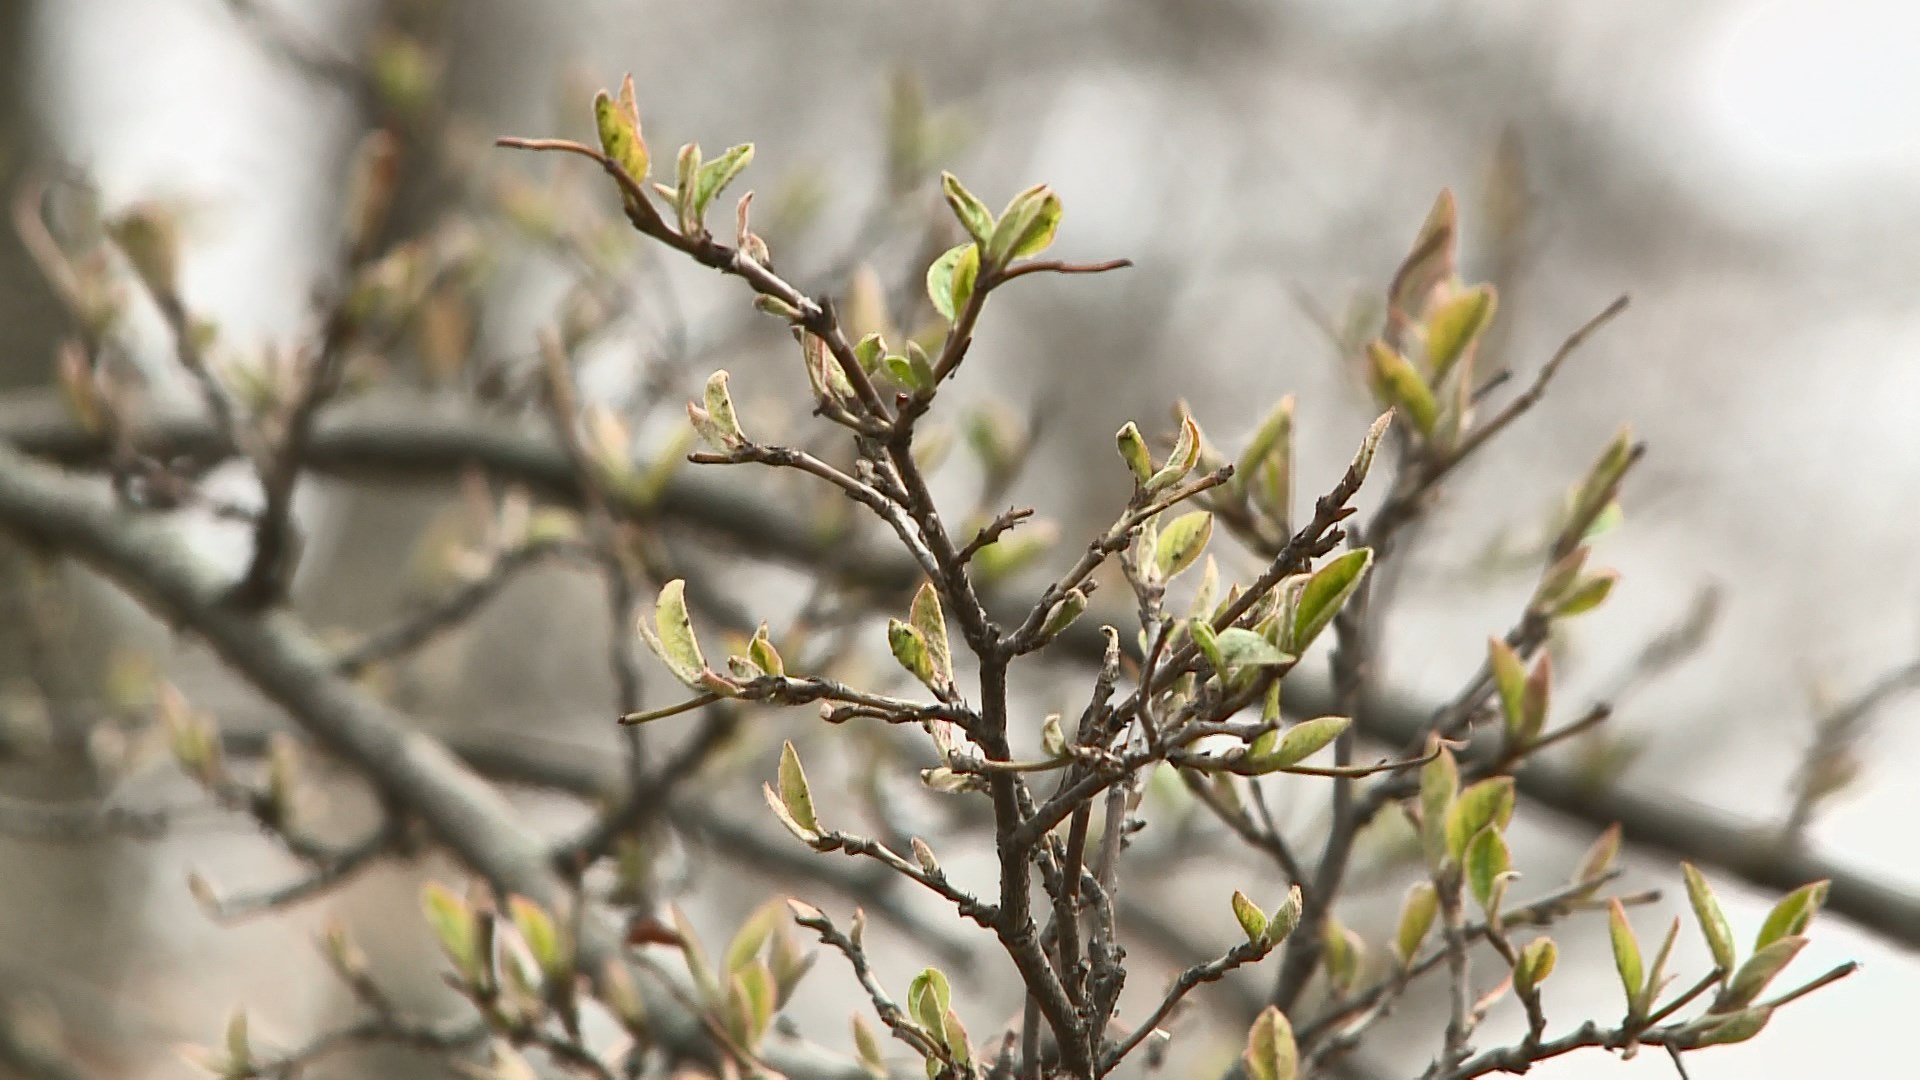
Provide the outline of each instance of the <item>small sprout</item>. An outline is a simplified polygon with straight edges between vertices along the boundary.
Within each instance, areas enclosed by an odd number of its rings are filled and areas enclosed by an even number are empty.
[[[653,627],[649,628],[642,617],[636,628],[651,650],[660,658],[679,681],[693,689],[725,694],[736,692],[731,684],[707,666],[692,627],[684,595],[685,583],[683,579],[674,579],[663,586],[656,603]]]
[[[1718,902],[1704,876],[1690,863],[1682,862],[1681,867],[1685,881],[1689,901],[1715,964],[1724,973],[1732,973],[1736,962],[1735,946],[1730,927]]]
[[[1435,756],[1422,766],[1419,793],[1423,846],[1430,870],[1438,871],[1450,862],[1447,822],[1458,793],[1459,783],[1458,767],[1451,750],[1444,745],[1429,744]]]
[[[1298,1051],[1291,1025],[1285,1014],[1276,1007],[1270,1005],[1261,1012],[1249,1031],[1247,1044],[1242,1059],[1251,1080],[1295,1080],[1298,1072]]]
[[[749,444],[738,422],[728,388],[729,372],[720,369],[710,377],[706,384],[704,395],[704,407],[688,402],[687,411],[694,428],[704,442],[715,450],[724,453],[738,450]]]
[[[958,220],[975,242],[981,245],[987,245],[994,232],[994,219],[991,211],[950,172],[942,172],[941,177],[943,194]]]
[[[1323,960],[1329,981],[1336,991],[1344,994],[1356,986],[1364,969],[1365,946],[1358,933],[1344,926],[1336,919],[1330,916],[1325,920],[1323,938]]]
[[[1622,836],[1621,827],[1616,823],[1601,833],[1585,853],[1570,882],[1576,885],[1597,885],[1610,869],[1619,852]]]
[[[422,889],[422,904],[429,923],[446,954],[464,983],[472,985],[480,982],[485,958],[481,956],[479,931],[474,912],[466,901],[438,882],[429,882]]]
[[[870,1076],[883,1077],[887,1075],[884,1057],[878,1037],[872,1028],[859,1012],[852,1014],[851,1025],[857,1056],[862,1067]]]
[[[567,941],[565,932],[545,909],[530,899],[517,895],[509,898],[508,906],[511,919],[549,985],[562,985],[566,980],[573,964],[573,950]]]
[[[678,212],[678,226],[683,235],[696,236],[705,231],[697,213],[696,196],[697,177],[702,163],[702,153],[697,143],[688,143],[681,146],[676,159],[676,179],[673,202]]]
[[[1623,427],[1603,451],[1575,491],[1567,523],[1562,530],[1562,537],[1583,538],[1616,497],[1622,479],[1634,460],[1636,449],[1630,429]]]
[[[1061,724],[1060,714],[1049,714],[1043,723],[1042,732],[1042,748],[1049,758],[1055,759],[1064,758],[1069,752],[1068,743]]]
[[[1268,939],[1275,944],[1284,941],[1298,926],[1303,914],[1304,899],[1300,887],[1296,884],[1290,886],[1287,894],[1273,912],[1268,915]]]
[[[1049,641],[1063,632],[1086,611],[1089,601],[1087,594],[1081,589],[1076,587],[1068,592],[1050,614],[1040,634],[1041,642]]]
[[[1421,375],[1407,359],[1383,341],[1376,339],[1368,344],[1371,383],[1377,398],[1381,403],[1397,410],[1404,410],[1422,435],[1431,434],[1438,416],[1438,404],[1433,392]]]
[[[1511,776],[1499,776],[1478,782],[1461,791],[1448,810],[1444,821],[1448,854],[1455,860],[1463,859],[1467,847],[1481,830],[1490,827],[1503,832],[1511,820],[1516,801],[1515,782]]]
[[[1197,463],[1202,449],[1203,437],[1200,428],[1189,413],[1183,412],[1175,445],[1165,465],[1145,481],[1144,490],[1149,494],[1156,494],[1171,487],[1189,474]],[[1126,451],[1123,445],[1123,456]]]
[[[709,204],[751,163],[754,153],[753,143],[735,145],[718,158],[704,165],[699,169],[694,182],[694,215],[696,223],[703,223]]]
[[[617,103],[603,90],[594,100],[596,124],[602,151],[637,183],[644,183],[650,171],[650,160],[647,147],[642,135],[633,80],[628,74],[622,82]]]
[[[1435,306],[1427,321],[1426,343],[1429,368],[1434,385],[1440,384],[1460,359],[1467,355],[1491,321],[1497,307],[1497,295],[1492,285],[1482,285],[1458,293]]]
[[[1379,444],[1391,424],[1394,412],[1390,410],[1376,418],[1363,439],[1362,443],[1349,467],[1359,481],[1363,481],[1368,475]]]
[[[1409,889],[1402,905],[1395,938],[1394,951],[1403,969],[1410,967],[1435,920],[1438,906],[1437,892],[1431,881],[1417,881]]]
[[[1498,917],[1499,900],[1511,871],[1511,854],[1505,839],[1497,827],[1490,826],[1479,831],[1468,844],[1461,860],[1467,882],[1473,895],[1491,920]]]
[[[743,970],[760,952],[782,919],[784,904],[777,899],[762,905],[743,923],[729,943],[723,957],[723,970],[733,974]]]
[[[1747,1041],[1764,1029],[1774,1010],[1770,1007],[1742,1009],[1724,1017],[1712,1014],[1695,1023],[1698,1033],[1690,1044],[1695,1047],[1736,1044]]]
[[[1396,273],[1389,291],[1389,318],[1418,318],[1427,306],[1429,297],[1437,287],[1453,278],[1456,272],[1458,228],[1456,202],[1451,190],[1442,189],[1422,226],[1408,255]]]
[[[1213,515],[1205,511],[1192,511],[1176,518],[1161,529],[1155,545],[1154,562],[1159,581],[1169,581],[1197,561],[1212,536]]]
[[[910,1016],[923,1028],[933,1034],[944,1030],[944,1017],[951,1007],[951,994],[949,980],[938,968],[927,967],[910,982],[907,998]]]
[[[1062,216],[1062,204],[1051,188],[1043,184],[1031,187],[1014,196],[1002,213],[985,248],[985,263],[998,271],[1015,260],[1038,254],[1051,245]]]
[[[949,1009],[944,1014],[940,1030],[943,1041],[954,1064],[963,1070],[971,1072],[972,1052],[968,1035],[955,1010]]]
[[[763,792],[771,809],[786,828],[805,844],[816,845],[821,841],[821,831],[814,808],[805,773],[791,742],[787,741],[783,746],[778,772],[778,790],[771,785],[763,785]]]
[[[691,923],[681,908],[676,904],[669,906],[669,912],[684,962],[702,1001],[715,1008],[724,1007],[717,975]]]
[[[923,871],[929,875],[940,875],[942,871],[941,865],[931,847],[923,840],[917,836],[910,839],[910,844],[916,861]]]
[[[1258,946],[1265,943],[1268,927],[1268,917],[1241,891],[1235,890],[1231,897],[1231,904],[1234,914],[1246,937],[1249,944]]]
[[[1587,574],[1577,579],[1567,590],[1550,604],[1547,612],[1550,618],[1569,618],[1594,610],[1605,602],[1620,577],[1616,570],[1602,570]]]
[[[1292,467],[1292,433],[1295,403],[1294,395],[1286,395],[1263,420],[1237,460],[1232,484],[1235,490],[1244,493],[1252,487],[1257,472],[1263,467],[1277,464],[1290,482]]]
[[[1557,946],[1550,938],[1542,937],[1529,942],[1521,951],[1513,970],[1513,977],[1516,990],[1524,995],[1536,990],[1552,972],[1557,962]]]
[[[980,267],[980,248],[975,244],[970,242],[950,249],[932,263],[927,274],[927,289],[929,297],[937,311],[950,322],[956,321],[972,297]]]
[[[753,664],[766,674],[778,677],[785,677],[784,661],[770,640],[768,626],[763,621],[757,629],[749,644],[748,655]]]
[[[925,637],[916,627],[897,619],[890,619],[887,628],[888,644],[893,657],[906,671],[931,690],[940,693],[943,685],[938,678],[929,645]]]
[[[1145,441],[1135,423],[1129,421],[1117,432],[1116,439],[1120,455],[1127,464],[1137,482],[1143,485],[1154,475],[1154,469],[1150,453]]]
[[[1643,1016],[1645,1007],[1644,994],[1646,983],[1640,946],[1629,922],[1624,908],[1618,899],[1609,901],[1609,932],[1616,969],[1628,1003],[1629,1017],[1636,1020]]]

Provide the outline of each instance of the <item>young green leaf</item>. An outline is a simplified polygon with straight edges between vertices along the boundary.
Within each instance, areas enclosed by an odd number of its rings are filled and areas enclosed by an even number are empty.
[[[930,689],[939,692],[943,684],[938,681],[929,645],[926,639],[916,627],[897,619],[889,619],[887,630],[889,647],[896,661],[919,681]]]
[[[1302,917],[1304,899],[1300,887],[1296,884],[1290,886],[1287,894],[1276,908],[1268,916],[1267,928],[1268,940],[1277,943],[1283,941],[1296,929]]]
[[[734,145],[720,157],[700,167],[694,181],[694,212],[696,220],[703,221],[710,203],[751,163],[754,153],[753,143]]]
[[[1250,944],[1259,945],[1264,940],[1268,927],[1268,918],[1242,891],[1235,890],[1231,897],[1231,904],[1234,914]]]
[[[770,641],[768,626],[763,622],[758,628],[749,644],[749,657],[755,665],[768,675],[785,676],[783,659]]]
[[[1423,846],[1430,869],[1438,871],[1450,861],[1447,824],[1459,790],[1459,773],[1457,763],[1450,749],[1444,745],[1435,746],[1439,738],[1435,736],[1428,749],[1436,756],[1422,766],[1420,781],[1420,803]]]
[[[1250,1080],[1295,1080],[1298,1072],[1298,1051],[1291,1025],[1286,1016],[1276,1007],[1269,1005],[1259,1015],[1250,1029],[1243,1059]]]
[[[1458,292],[1436,306],[1427,320],[1427,355],[1433,383],[1439,385],[1459,360],[1467,353],[1491,321],[1497,306],[1496,291],[1489,284]]]
[[[919,634],[925,645],[934,680],[941,686],[950,686],[953,680],[950,644],[945,619],[937,590],[928,582],[921,585],[911,604],[909,619],[910,624]]]
[[[693,426],[704,442],[717,451],[730,452],[744,446],[747,441],[738,422],[728,388],[729,372],[719,369],[706,382],[704,394],[704,409],[689,403],[688,410]]]
[[[1524,665],[1514,650],[1498,637],[1488,637],[1488,661],[1502,708],[1503,721],[1510,743],[1524,746],[1527,740],[1522,736],[1525,730],[1523,701],[1526,673]]]
[[[479,981],[482,959],[479,954],[479,939],[473,912],[464,900],[438,882],[428,882],[422,889],[422,905],[428,921],[446,954],[463,980],[470,984]]]
[[[1365,956],[1365,945],[1358,933],[1344,926],[1336,919],[1330,916],[1325,919],[1323,927],[1323,961],[1329,982],[1336,992],[1344,994],[1356,986],[1363,971]]]
[[[690,920],[676,903],[668,907],[669,916],[677,937],[683,960],[701,1001],[716,1009],[724,1007],[718,977]]]
[[[678,212],[678,223],[681,233],[692,236],[700,233],[703,227],[695,212],[695,190],[702,159],[702,153],[697,143],[688,143],[681,146],[676,159],[676,183],[672,200]]]
[[[801,762],[791,741],[784,741],[778,769],[779,794],[781,802],[795,822],[803,828],[816,833],[821,831],[810,792],[810,788]]]
[[[1602,832],[1590,846],[1573,874],[1571,884],[1580,885],[1596,885],[1611,868],[1620,848],[1621,840],[1621,827],[1617,823]]]
[[[1228,661],[1221,647],[1218,636],[1205,618],[1191,620],[1188,624],[1188,632],[1196,647],[1214,670],[1224,679],[1228,678],[1230,673]]]
[[[1343,554],[1324,565],[1311,575],[1299,597],[1291,629],[1290,652],[1300,655],[1332,621],[1358,588],[1371,565],[1372,549],[1360,548]]]
[[[1550,652],[1542,651],[1524,685],[1521,700],[1521,721],[1520,734],[1529,743],[1543,731],[1549,713],[1552,678],[1552,665]]]
[[[1418,881],[1409,888],[1402,905],[1395,938],[1394,951],[1403,968],[1410,966],[1418,954],[1419,949],[1434,923],[1437,912],[1437,893],[1431,881]]]
[[[857,1010],[851,1017],[852,1032],[858,1058],[862,1067],[870,1076],[883,1077],[887,1075],[885,1060],[878,1037],[870,1025]]]
[[[1249,752],[1246,770],[1257,775],[1293,767],[1332,743],[1351,723],[1350,717],[1324,716],[1301,722],[1283,733],[1270,752],[1257,757]]]
[[[1369,342],[1370,380],[1381,404],[1405,411],[1421,435],[1431,434],[1438,416],[1438,403],[1431,388],[1408,360],[1380,339]]]
[[[908,994],[909,1011],[914,1020],[937,1037],[944,1031],[944,1018],[951,1006],[950,984],[946,976],[936,968],[928,967],[912,979]]]
[[[1742,964],[1716,1002],[1714,1012],[1742,1008],[1752,1003],[1775,977],[1794,959],[1807,943],[1807,938],[1800,936],[1789,936],[1776,939],[1758,950]]]
[[[951,173],[942,171],[941,177],[943,194],[956,217],[975,242],[983,246],[987,245],[994,229],[994,219],[991,211]]]
[[[741,971],[752,961],[785,918],[787,913],[784,902],[776,900],[762,905],[743,923],[729,943],[723,958],[724,970],[733,974]]]
[[[1293,394],[1283,397],[1262,422],[1237,460],[1232,484],[1235,490],[1242,493],[1249,491],[1259,470],[1264,466],[1276,466],[1290,481],[1292,469],[1292,432],[1295,402]]]
[[[632,79],[629,74],[623,82],[618,104],[604,90],[596,95],[594,102],[596,126],[602,151],[639,184],[646,180],[650,165],[646,143],[642,137]]]
[[[1518,992],[1525,994],[1537,989],[1552,972],[1557,962],[1557,946],[1550,938],[1542,937],[1530,942],[1521,950],[1513,970],[1514,985]]]
[[[1549,607],[1549,616],[1553,618],[1570,618],[1598,608],[1607,599],[1619,578],[1619,573],[1614,570],[1600,570],[1581,577]]]
[[[526,897],[515,895],[508,899],[509,916],[546,979],[564,979],[572,964],[572,956],[554,919],[543,907]]]
[[[1034,186],[1017,194],[1003,211],[985,248],[985,262],[996,269],[1005,267],[1014,260],[1038,254],[1051,245],[1062,216],[1062,204],[1051,188],[1043,184]]]
[[[1802,886],[1780,900],[1770,911],[1755,940],[1756,952],[1781,939],[1803,933],[1826,899],[1830,884],[1826,879]]]
[[[1165,465],[1145,481],[1144,488],[1149,494],[1158,493],[1171,487],[1189,474],[1198,461],[1203,441],[1201,430],[1191,414],[1183,411],[1179,430],[1174,447]]]
[[[1426,306],[1428,297],[1438,285],[1451,279],[1456,274],[1458,238],[1456,202],[1451,191],[1442,189],[1423,224],[1406,258],[1396,273],[1389,291],[1390,315],[1402,318],[1418,318]]]
[[[1468,844],[1461,860],[1467,882],[1475,898],[1491,919],[1497,916],[1497,890],[1504,876],[1511,872],[1511,853],[1505,840],[1498,828],[1490,826],[1480,830]]]
[[[1157,540],[1154,561],[1159,580],[1169,581],[1195,562],[1203,552],[1211,536],[1213,525],[1213,515],[1205,511],[1193,511],[1175,518],[1162,529]]]
[[[1644,963],[1637,939],[1627,918],[1624,908],[1618,899],[1609,900],[1609,933],[1617,972],[1627,1000],[1630,1015],[1636,1019],[1643,1013],[1645,981]]]
[[[1690,863],[1682,861],[1681,866],[1690,903],[1716,966],[1726,973],[1732,973],[1736,961],[1735,946],[1730,927],[1720,906],[1704,876]]]
[[[932,263],[927,273],[927,289],[929,297],[937,311],[950,322],[954,321],[971,296],[976,282],[980,264],[980,251],[976,244],[970,242],[950,249]]]
[[[1698,1047],[1735,1044],[1747,1041],[1764,1029],[1773,1012],[1773,1007],[1744,1009],[1725,1016],[1711,1015],[1697,1022],[1699,1033],[1693,1038],[1691,1045]]]
[[[709,670],[699,647],[690,619],[684,595],[685,583],[683,579],[674,579],[662,587],[657,600],[654,617],[654,628],[650,629],[642,621],[638,627],[643,639],[680,682],[694,689],[711,689],[708,678]]]
[[[963,1070],[970,1071],[969,1067],[972,1062],[972,1052],[968,1035],[955,1010],[948,1009],[943,1016],[941,1031],[942,1039],[954,1064]]]
[[[1515,782],[1511,776],[1500,776],[1478,782],[1463,790],[1448,810],[1445,823],[1447,851],[1454,860],[1463,859],[1467,846],[1481,830],[1490,827],[1503,832],[1511,819],[1515,804]]]

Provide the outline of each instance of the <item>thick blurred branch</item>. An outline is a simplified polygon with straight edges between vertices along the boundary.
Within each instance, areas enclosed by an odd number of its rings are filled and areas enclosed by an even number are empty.
[[[1666,794],[1653,797],[1615,787],[1595,787],[1567,769],[1536,762],[1518,772],[1520,791],[1535,802],[1598,829],[1619,821],[1630,842],[1673,852],[1699,864],[1713,866],[1763,888],[1786,890],[1816,879],[1830,879],[1829,909],[1897,942],[1920,947],[1920,898],[1805,848],[1779,842],[1773,830]],[[418,400],[344,403],[317,424],[304,461],[316,473],[352,480],[452,483],[462,469],[479,468],[561,501],[583,499],[576,472],[553,441],[468,412],[423,407]],[[651,507],[615,499],[614,514],[706,530],[746,555],[835,574],[851,584],[904,594],[920,581],[920,569],[903,554],[824,539],[804,522],[739,489],[682,474]],[[76,466],[104,461],[109,447],[78,426],[49,395],[36,400],[22,396],[0,403],[0,440],[27,454]],[[140,424],[137,439],[154,455],[222,452],[216,428],[202,419],[174,414]],[[1424,736],[1433,709],[1396,696],[1361,709],[1366,737],[1398,747]],[[1052,649],[1097,664],[1105,647],[1092,614],[1071,626]],[[1330,687],[1304,672],[1288,680],[1289,707],[1309,716],[1332,710]],[[1031,598],[997,593],[986,597],[990,608],[1006,620],[1025,614]]]
[[[409,720],[335,673],[333,656],[287,611],[250,612],[225,601],[230,582],[215,577],[161,517],[119,511],[107,501],[105,491],[0,448],[0,527],[23,540],[73,557],[121,586],[166,624],[200,639],[243,677],[282,708],[317,742],[354,765],[382,795],[411,810],[460,861],[504,895],[523,895],[553,910],[566,900],[568,889],[551,867],[548,845],[495,789]],[[649,993],[647,1005],[658,1039],[688,1055],[707,1058],[711,1053],[705,1028],[670,992]],[[857,1064],[802,1043],[769,1044],[768,1062],[788,1076],[856,1080],[867,1075]],[[611,920],[600,915],[581,922],[581,968],[594,977],[621,957],[620,938]]]

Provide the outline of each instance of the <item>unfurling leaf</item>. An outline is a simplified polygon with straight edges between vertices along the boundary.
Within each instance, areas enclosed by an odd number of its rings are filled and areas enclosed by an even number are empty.
[[[1552,972],[1557,962],[1557,946],[1550,938],[1542,937],[1530,942],[1521,950],[1513,970],[1515,989],[1523,995],[1537,988]]]
[[[1569,618],[1594,610],[1603,604],[1610,594],[1619,578],[1618,570],[1600,570],[1586,575],[1576,580],[1566,592],[1550,605],[1548,613],[1551,618]]]
[[[689,402],[688,413],[696,431],[704,442],[717,451],[730,452],[745,446],[747,442],[738,422],[728,388],[729,373],[721,369],[711,375],[705,387],[703,408]]]
[[[1298,1051],[1291,1025],[1286,1016],[1276,1007],[1270,1005],[1260,1013],[1250,1030],[1243,1058],[1250,1080],[1295,1080],[1298,1070]]]
[[[1394,950],[1403,968],[1410,966],[1417,957],[1419,948],[1430,931],[1437,914],[1437,893],[1431,881],[1419,881],[1410,887],[1403,902],[1397,927]]]
[[[1038,254],[1051,245],[1062,216],[1062,205],[1057,195],[1045,184],[1033,186],[1017,194],[1003,211],[985,248],[985,262],[997,270],[1004,268],[1014,260]]]
[[[1049,758],[1057,759],[1065,757],[1069,753],[1068,743],[1062,728],[1060,714],[1048,714],[1043,723],[1042,736],[1042,748]]]
[[[774,676],[785,676],[783,659],[771,642],[767,624],[763,622],[757,629],[749,644],[748,658],[764,673]]]
[[[1438,416],[1438,404],[1432,389],[1408,360],[1381,340],[1376,339],[1368,344],[1371,383],[1380,403],[1405,412],[1422,435],[1431,434]]]
[[[1272,467],[1282,476],[1285,486],[1290,487],[1292,471],[1292,432],[1295,402],[1294,395],[1284,396],[1262,422],[1236,462],[1233,483],[1235,490],[1243,493],[1251,490],[1258,472],[1264,467]]]
[[[637,183],[644,183],[649,173],[650,161],[647,147],[642,134],[632,78],[630,74],[623,80],[618,104],[603,90],[594,100],[596,125],[601,148],[606,155],[615,162]]]
[[[1427,319],[1427,356],[1433,384],[1440,384],[1459,360],[1468,352],[1491,321],[1497,307],[1497,297],[1493,286],[1482,285],[1458,293],[1437,305]]]
[[[470,984],[478,983],[481,975],[479,936],[473,912],[466,901],[438,882],[428,882],[422,889],[422,904],[429,923],[446,954],[463,980]]]
[[[1299,597],[1291,628],[1290,652],[1299,656],[1334,619],[1360,585],[1371,564],[1373,551],[1369,548],[1359,548],[1333,559],[1311,575]]]
[[[1232,893],[1231,903],[1234,914],[1250,944],[1259,945],[1264,941],[1268,926],[1267,916],[1242,892],[1237,890]]]
[[[924,685],[937,693],[941,692],[943,685],[937,678],[928,642],[916,627],[897,619],[890,619],[887,628],[889,648],[897,662]]]
[[[941,177],[943,194],[956,217],[976,243],[987,246],[994,229],[994,219],[991,211],[950,172],[942,172]]]
[[[907,997],[910,1015],[918,1024],[937,1037],[944,1029],[944,1017],[951,1007],[951,994],[949,980],[939,969],[930,967],[914,977],[910,985]]]
[[[953,679],[951,653],[946,623],[938,593],[930,583],[923,583],[913,599],[910,610],[909,623],[920,635],[925,644],[933,676],[939,687],[951,686]]]
[[[1640,946],[1629,922],[1624,908],[1618,899],[1609,901],[1609,932],[1616,969],[1628,1003],[1629,1015],[1637,1019],[1644,1013],[1645,972]]]
[[[1783,938],[1802,934],[1824,903],[1829,890],[1829,881],[1821,880],[1803,886],[1783,898],[1772,908],[1756,938],[1754,948],[1758,951]]]
[[[859,1012],[852,1014],[851,1026],[857,1055],[863,1069],[871,1076],[884,1077],[886,1073],[886,1066],[879,1039],[870,1025]]]
[[[1552,680],[1551,654],[1543,651],[1537,659],[1523,687],[1521,706],[1521,725],[1520,734],[1529,742],[1538,737],[1545,726],[1549,711]]]
[[[927,289],[929,297],[937,311],[951,323],[965,307],[974,290],[980,266],[980,253],[978,245],[970,242],[955,247],[944,253],[930,265],[927,276]]]
[[[1150,494],[1161,492],[1171,487],[1189,474],[1198,461],[1203,442],[1201,430],[1191,414],[1183,411],[1179,430],[1174,447],[1165,465],[1147,479],[1143,487]]]
[[[703,221],[709,205],[751,162],[754,154],[754,144],[748,143],[733,146],[719,157],[701,166],[694,179],[694,214],[697,221]]]
[[[1451,191],[1443,189],[1437,197],[1408,254],[1396,273],[1389,291],[1389,316],[1394,318],[1417,319],[1422,315],[1435,288],[1453,278],[1456,272],[1458,239],[1456,202]]]
[[[1585,535],[1617,495],[1620,482],[1633,462],[1635,449],[1630,429],[1623,428],[1603,451],[1575,492],[1568,520],[1562,531],[1562,537],[1577,540]]]
[[[1726,973],[1732,973],[1736,962],[1735,947],[1730,927],[1720,906],[1704,876],[1690,863],[1682,862],[1681,866],[1690,903],[1716,966]]]
[[[1213,525],[1213,515],[1205,511],[1192,511],[1176,518],[1161,529],[1156,544],[1154,563],[1160,582],[1169,581],[1194,563],[1203,552],[1211,536]]]
[[[1145,441],[1135,423],[1129,421],[1115,434],[1119,452],[1138,482],[1144,484],[1154,475],[1154,469],[1150,453]]]
[[[1456,860],[1463,859],[1467,846],[1480,831],[1490,826],[1497,831],[1504,831],[1511,819],[1515,804],[1515,782],[1511,776],[1500,776],[1478,782],[1461,791],[1448,811],[1445,824],[1448,853]]]
[[[1273,912],[1268,915],[1267,932],[1269,940],[1275,943],[1283,941],[1296,929],[1302,917],[1304,900],[1300,887],[1296,884],[1290,886],[1287,894]]]
[[[1422,767],[1419,794],[1423,846],[1430,869],[1437,871],[1450,861],[1447,824],[1458,793],[1459,777],[1458,765],[1450,749],[1438,744],[1438,737],[1434,736],[1428,750],[1436,755]]]
[[[656,603],[653,628],[649,629],[643,619],[637,628],[648,645],[682,683],[694,689],[717,690],[714,681],[715,677],[706,664],[692,627],[684,595],[685,583],[683,579],[674,579],[663,586]]]
[[[1086,593],[1079,587],[1069,591],[1048,617],[1040,636],[1042,642],[1049,641],[1065,630],[1086,611],[1089,599]]]
[[[1501,638],[1489,637],[1488,642],[1488,662],[1502,708],[1502,715],[1509,742],[1515,745],[1524,745],[1530,740],[1522,735],[1525,729],[1523,705],[1526,670],[1518,655]]]
[[[1330,916],[1323,923],[1323,961],[1329,982],[1336,992],[1344,994],[1357,985],[1364,966],[1365,946],[1358,933],[1344,926],[1336,919]]]
[[[1696,1047],[1736,1044],[1747,1041],[1762,1031],[1773,1014],[1773,1008],[1746,1008],[1723,1017],[1712,1015],[1697,1022],[1700,1032],[1691,1043]]]
[[[1491,919],[1497,917],[1503,880],[1511,871],[1511,854],[1503,835],[1496,827],[1490,826],[1480,830],[1468,844],[1461,860],[1467,882],[1475,898]]]

